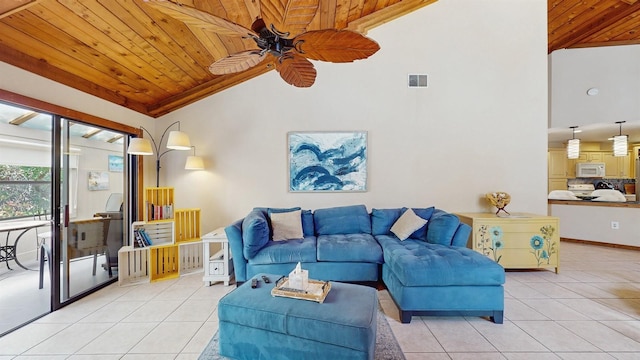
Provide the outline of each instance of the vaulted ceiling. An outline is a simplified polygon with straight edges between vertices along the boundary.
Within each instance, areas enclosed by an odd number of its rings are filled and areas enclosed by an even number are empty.
[[[246,71],[227,75],[213,75],[207,68],[216,60],[247,49],[258,49],[254,41],[237,36],[220,35],[185,23],[163,13],[141,0],[2,0],[0,4],[0,60],[13,65],[147,115],[157,117],[271,70],[275,67],[268,60]],[[372,28],[432,3],[437,0],[320,0],[318,8],[307,30],[333,29],[349,29],[363,33]],[[300,3],[306,0],[179,0],[180,4],[199,9],[250,29],[253,22],[259,16],[261,3],[280,8],[289,3]]]
[[[142,0],[4,0],[0,2],[0,61],[10,64],[152,117],[157,117],[274,69],[273,61],[267,60],[243,72],[225,75],[214,75],[207,70],[210,64],[226,56],[248,49],[258,49],[254,41],[236,36],[223,35],[194,26],[190,26],[150,6]],[[562,48],[630,44],[640,44],[640,0],[548,0],[549,52]],[[307,30],[336,29],[349,29],[365,34],[368,30],[428,5],[438,0],[320,0],[318,8]],[[201,10],[249,29],[260,13],[261,3],[278,8],[288,3],[299,3],[306,0],[177,0],[181,4]]]
[[[548,49],[549,53],[555,50],[566,48],[595,47],[603,46],[640,44],[640,0],[548,0]]]

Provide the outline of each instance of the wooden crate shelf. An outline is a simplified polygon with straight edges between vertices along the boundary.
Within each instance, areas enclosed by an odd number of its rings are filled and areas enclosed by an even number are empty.
[[[188,274],[198,272],[202,270],[204,262],[203,257],[202,245],[200,241],[196,242],[183,243],[179,244],[180,264],[180,274]]]
[[[144,192],[144,218],[147,222],[152,221],[165,220],[174,218],[174,189],[170,187],[156,187],[152,188],[146,188]]]
[[[161,221],[157,222],[132,222],[132,231],[131,236],[132,242],[135,238],[135,231],[142,229],[147,233],[152,241],[152,246],[165,245],[174,243],[174,235],[175,231],[174,229],[175,225],[174,221]]]
[[[145,208],[145,221],[136,221],[131,224],[130,240],[132,245],[136,242],[136,246],[126,246],[121,248],[118,253],[119,275],[119,285],[125,285],[143,282],[151,282],[175,278],[185,274],[202,271],[203,266],[201,234],[200,209],[174,209],[173,188],[146,188],[145,193],[145,204],[155,204],[159,206],[166,206],[171,205],[171,218],[165,219],[150,219],[150,206]],[[142,228],[151,240],[151,246],[137,247],[136,232]]]
[[[175,278],[180,276],[180,266],[179,261],[180,257],[179,250],[179,246],[172,244],[173,245],[154,246],[149,248],[150,255],[149,272],[149,279],[151,282]]]
[[[177,209],[175,212],[175,239],[176,243],[199,241],[201,237],[200,209]]]
[[[118,252],[118,282],[120,286],[135,284],[149,281],[149,275],[148,271],[149,265],[149,251],[145,248],[134,248],[131,246],[124,246]]]
[[[184,275],[203,270],[203,246],[200,237],[200,209],[173,209],[173,188],[159,188],[146,188],[144,192],[145,204],[154,204],[160,206],[171,206],[171,217],[167,219],[154,219],[150,217],[150,206],[145,207],[145,213],[144,218],[148,221],[136,221],[131,224],[130,240],[132,245],[136,242],[135,231],[143,229],[151,240],[151,245],[142,247],[126,246],[118,250],[118,284],[123,285],[171,279]]]

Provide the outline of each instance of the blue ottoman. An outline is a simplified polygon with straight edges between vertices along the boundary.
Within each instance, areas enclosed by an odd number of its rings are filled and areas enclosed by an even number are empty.
[[[275,282],[281,276],[265,274],[272,282],[267,284],[260,280],[257,289],[252,289],[248,281],[222,298],[218,305],[220,355],[236,359],[374,359],[378,302],[376,289],[364,286],[332,282],[332,287],[324,302],[320,303],[311,301],[270,296]],[[259,280],[263,273],[256,276]]]

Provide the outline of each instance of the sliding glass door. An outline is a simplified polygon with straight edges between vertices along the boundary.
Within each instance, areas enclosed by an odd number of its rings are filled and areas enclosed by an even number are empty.
[[[51,163],[52,155],[52,116],[25,108],[0,103],[0,261],[0,321],[0,335],[30,320],[48,313],[51,309],[51,284],[48,280],[49,272],[43,267],[43,274],[47,277],[39,284],[40,256],[40,245],[49,246],[51,237],[52,179]]]
[[[13,94],[9,94],[11,99],[19,98],[41,109],[1,101],[7,98],[7,93],[0,90],[0,336],[18,327],[116,281],[118,276],[117,256],[119,248],[127,243],[129,212],[135,211],[135,206],[127,200],[135,197],[135,168],[129,164],[125,152],[128,136],[140,134],[138,129],[57,107]],[[88,120],[71,119],[56,115],[55,111],[75,114]]]
[[[58,246],[60,257],[60,301],[63,303],[77,296],[101,287],[117,278],[117,250],[124,245],[124,199],[126,179],[125,160],[124,135],[105,129],[60,117],[61,126],[60,157],[60,230]]]

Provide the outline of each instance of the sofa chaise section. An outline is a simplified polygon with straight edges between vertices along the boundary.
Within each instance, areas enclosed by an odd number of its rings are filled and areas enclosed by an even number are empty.
[[[410,238],[403,240],[394,235],[386,224],[393,223],[400,212],[392,209],[374,210],[373,226],[378,232],[376,238],[383,248],[384,260],[382,271],[382,279],[400,311],[401,322],[410,323],[412,315],[461,315],[488,316],[496,323],[502,323],[504,307],[504,270],[501,266],[485,256],[465,247],[471,229],[468,225],[461,223],[455,215],[436,210],[429,219],[424,234],[414,233]]]

